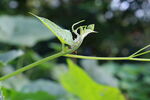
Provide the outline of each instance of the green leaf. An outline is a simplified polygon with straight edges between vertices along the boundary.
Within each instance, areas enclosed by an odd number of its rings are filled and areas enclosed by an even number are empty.
[[[68,60],[69,70],[69,71],[61,75],[60,80],[61,83],[67,91],[68,91],[79,97],[82,100],[125,100],[124,96],[123,96],[117,88],[112,87],[99,84],[98,84],[91,79],[80,67],[76,65],[70,60]]]
[[[5,95],[4,93],[5,97],[5,100],[56,100],[56,97],[49,94],[45,92],[40,91],[38,92],[33,92],[29,93],[31,92],[26,93],[22,92],[18,92],[14,90],[6,90],[4,91]]]
[[[93,30],[94,32],[95,25],[93,24],[91,24],[87,26],[87,29]]]
[[[88,34],[92,33],[96,33],[96,31],[94,31],[95,25],[93,24],[91,24],[87,26],[80,26],[80,31],[82,39],[84,39]]]
[[[37,16],[37,15],[31,13],[32,15],[36,17],[50,30],[61,42],[61,43],[71,45],[75,44],[74,43],[73,39],[72,34],[69,30],[64,29],[60,27],[51,21],[45,18]]]
[[[39,22],[35,19],[30,17],[20,16],[0,16],[0,42],[1,42],[13,45],[22,46],[32,47],[33,46],[38,42],[43,40],[47,40],[55,37],[54,36],[53,34],[50,34],[49,30],[45,27]]]
[[[11,61],[20,56],[24,54],[22,50],[14,50],[4,53],[0,54],[0,63],[2,64],[6,64]]]

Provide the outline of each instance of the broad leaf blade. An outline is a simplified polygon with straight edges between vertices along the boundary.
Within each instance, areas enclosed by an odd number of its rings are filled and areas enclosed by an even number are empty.
[[[14,50],[1,54],[0,55],[0,64],[6,64],[11,61],[20,56],[24,54],[25,53],[21,50]]]
[[[72,35],[70,31],[62,28],[57,25],[51,21],[45,18],[37,16],[37,15],[31,13],[32,15],[36,17],[50,30],[61,42],[62,43],[70,45],[74,45],[72,44],[74,43]]]
[[[82,100],[125,100],[123,96],[117,88],[115,88],[111,87],[98,84],[91,79],[85,72],[76,65],[70,60],[68,60],[69,67],[69,71],[60,77],[60,81],[62,85],[63,85],[66,90],[72,93],[77,96]]]
[[[5,98],[5,100],[57,100],[56,97],[56,96],[51,95],[46,92],[41,91],[35,92],[31,92],[25,93],[27,92],[22,92],[16,91],[12,89],[10,90],[9,88],[9,90],[4,88],[3,90]]]
[[[8,44],[15,45],[23,47],[30,47],[34,46],[37,42],[50,39],[54,38],[54,35],[50,33],[48,29],[42,25],[41,24],[41,23],[34,18],[18,15],[19,16],[10,16],[2,15],[4,16],[0,16],[0,42],[6,43]]]

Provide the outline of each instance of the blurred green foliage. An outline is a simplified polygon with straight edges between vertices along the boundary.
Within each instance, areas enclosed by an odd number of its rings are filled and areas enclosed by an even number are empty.
[[[13,17],[9,16],[1,16],[0,19],[0,42],[6,43],[19,46],[24,47],[31,47],[33,46],[38,42],[42,40],[44,40],[48,39],[53,38],[53,34],[52,34],[43,26],[35,19],[30,17],[20,16],[14,16],[16,17],[12,16]],[[8,29],[9,26],[9,31]]]
[[[9,91],[9,95],[8,93],[7,95],[5,91],[6,96],[5,94],[5,100],[30,100],[28,99],[33,100],[44,100],[42,99],[47,100],[55,100],[57,99],[53,96],[52,96],[45,92],[41,92],[31,93],[24,93],[18,92],[11,90],[13,91]]]
[[[114,88],[102,85],[96,83],[91,79],[89,77],[86,73],[70,60],[69,59],[67,60],[69,68],[68,72],[65,73],[61,75],[60,80],[61,84],[63,85],[65,89],[72,93],[76,95],[82,100],[111,100],[109,99],[114,100],[125,100],[123,96],[117,88]]]
[[[150,80],[149,82],[150,76],[149,68],[150,64],[149,63],[145,64],[119,64],[111,62],[100,65],[99,65],[97,61],[87,60],[83,60],[82,63],[83,66],[87,72],[93,79],[99,83],[105,84],[113,86],[120,87],[128,99],[135,100],[149,100],[149,97],[150,89],[148,88],[150,84]]]
[[[81,47],[78,51],[79,54],[97,56],[127,56],[140,48],[141,48],[150,43],[150,14],[149,16],[150,8],[150,4],[149,0],[0,0],[0,76],[7,74],[25,65],[29,64],[42,58],[52,54],[54,51],[58,51],[61,49],[58,43],[57,45],[58,40],[54,38],[50,31],[43,26],[39,21],[32,17],[27,13],[30,12],[48,18],[62,27],[70,30],[72,24],[78,21],[85,19],[87,24],[94,23],[96,28],[95,30],[99,33],[88,36],[85,40]],[[120,88],[128,100],[149,100],[150,96],[149,95],[150,80],[149,63],[131,62],[124,61],[116,62],[92,61],[80,60],[78,61],[81,65],[92,78],[97,82],[101,84],[113,86]],[[39,65],[38,67],[32,70],[32,69],[22,74],[1,83],[6,89],[8,96],[8,100],[14,98],[14,100],[21,98],[21,99],[28,99],[35,100],[45,97],[45,100],[48,98],[53,98],[53,100],[78,100],[79,98],[70,93],[66,92],[61,86],[58,82],[58,78],[61,73],[66,71],[66,64],[64,64],[65,60],[64,58],[59,58],[59,59]],[[145,57],[150,57],[149,55],[145,55]]]
[[[23,51],[19,50],[13,50],[9,51],[10,52],[0,54],[0,64],[6,64],[12,60],[22,55],[23,55]]]

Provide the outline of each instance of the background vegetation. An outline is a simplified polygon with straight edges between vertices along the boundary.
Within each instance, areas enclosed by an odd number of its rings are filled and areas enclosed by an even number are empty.
[[[141,48],[150,43],[150,0],[0,0],[0,75],[2,76],[33,62],[52,54],[61,49],[59,45],[59,41],[50,33],[48,29],[43,26],[37,19],[31,16],[28,12],[31,12],[40,16],[46,17],[66,29],[70,29],[72,24],[85,18],[87,24],[94,23],[96,28],[97,34],[93,34],[87,37],[82,45],[78,51],[78,55],[79,54],[90,56],[127,56],[131,54]],[[120,88],[125,96],[129,100],[149,100],[150,96],[150,64],[149,62],[109,61],[78,60],[75,60],[96,82],[107,85],[118,87]],[[58,76],[61,72],[66,70],[65,58],[61,56],[61,58],[39,65],[39,67],[29,70],[22,74],[8,80],[2,83],[6,87],[5,91],[8,96],[13,100],[19,100],[18,98],[34,97],[32,100],[36,100],[44,97],[53,100],[66,100],[66,98],[72,98],[72,94],[66,92],[57,81]],[[145,55],[145,57],[150,57],[150,55]]]

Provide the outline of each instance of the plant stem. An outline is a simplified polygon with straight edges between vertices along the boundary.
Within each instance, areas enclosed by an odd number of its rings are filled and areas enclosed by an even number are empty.
[[[38,65],[46,62],[50,60],[52,60],[65,55],[73,52],[80,47],[80,46],[82,42],[81,40],[79,43],[78,41],[78,45],[74,46],[74,48],[63,51],[65,50],[62,50],[62,51],[51,56],[47,57],[35,62],[24,67],[17,70],[16,71],[4,76],[0,77],[0,81],[5,80],[16,75],[21,73],[32,68],[37,66]]]
[[[125,57],[96,57],[86,56],[76,55],[68,54],[64,56],[66,57],[77,58],[86,59],[99,60],[128,60],[141,61],[148,61],[146,62],[150,61],[150,59],[139,58]]]
[[[38,65],[48,61],[59,57],[65,54],[66,53],[60,52],[58,53],[53,55],[40,60],[31,64],[19,69],[16,71],[7,75],[0,78],[0,81],[5,80],[11,77],[23,72],[32,68]]]
[[[38,65],[53,59],[55,59],[68,53],[69,53],[73,52],[76,48],[72,49],[67,50],[69,51],[64,52],[62,51],[58,53],[48,57],[42,59],[31,64],[19,69],[18,70],[14,72],[4,76],[0,78],[0,81],[5,80],[16,75],[21,73],[32,68],[37,66]]]
[[[130,58],[130,56],[128,60],[137,61],[146,62],[150,62],[150,59],[142,58]]]
[[[129,58],[127,57],[98,57],[88,56],[76,55],[70,54],[66,54],[68,55],[64,55],[67,57],[76,58],[86,59],[99,60],[125,60]]]
[[[146,51],[135,55],[132,57],[137,57],[143,55],[150,53],[150,49],[149,51]]]
[[[150,47],[150,45],[148,45],[142,48],[136,52],[134,53],[130,56],[128,57],[133,57],[137,54],[146,49]]]
[[[76,58],[88,59],[99,60],[126,60],[141,61],[145,61],[150,62],[150,59],[140,58],[134,58],[135,55],[136,57],[136,53],[138,57],[138,54],[138,53],[143,50],[149,47],[150,47],[150,45],[147,46],[141,49],[135,53],[128,57],[92,57],[88,56],[74,55],[68,53],[71,53],[77,49],[78,49],[82,42],[81,40],[79,44],[78,42],[78,46],[75,46],[74,48],[66,50],[65,51],[63,50],[60,52],[51,56],[44,58],[31,64],[19,69],[16,71],[7,75],[0,77],[0,81],[5,80],[16,75],[21,73],[32,68],[37,66],[38,65],[53,59],[55,59],[61,56]],[[150,51],[146,52],[139,54],[139,55],[149,53],[149,52]],[[64,49],[64,45],[63,48]]]

